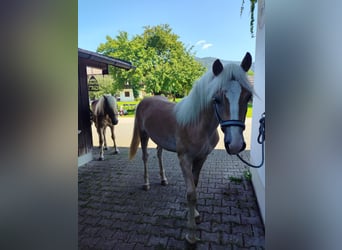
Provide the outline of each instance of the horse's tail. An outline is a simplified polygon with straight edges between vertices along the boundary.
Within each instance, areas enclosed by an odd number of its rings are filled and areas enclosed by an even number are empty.
[[[129,158],[131,161],[134,157],[136,153],[140,142],[140,138],[139,127],[137,123],[137,117],[135,117],[134,127],[133,132],[133,136],[131,142],[129,154]]]

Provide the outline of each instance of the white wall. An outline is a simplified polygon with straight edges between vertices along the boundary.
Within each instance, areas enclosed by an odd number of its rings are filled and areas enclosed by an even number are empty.
[[[133,89],[132,91],[132,89],[125,89],[121,91],[120,92],[120,101],[134,101]],[[127,97],[125,96],[125,92],[129,92],[129,96]]]
[[[253,104],[251,144],[251,159],[252,163],[257,164],[261,163],[261,157],[262,153],[261,146],[257,141],[257,138],[259,134],[259,120],[263,112],[265,112],[265,22],[265,0],[258,0],[258,13],[256,37],[255,71],[254,86],[255,91],[259,97],[253,97]],[[260,168],[256,169],[251,167],[252,179],[253,185],[255,190],[260,210],[264,222],[265,224],[265,167],[266,163],[264,161],[264,165]]]

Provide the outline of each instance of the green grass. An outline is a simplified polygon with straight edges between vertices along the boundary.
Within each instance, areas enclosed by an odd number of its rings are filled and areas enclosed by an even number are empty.
[[[136,105],[140,102],[138,101],[118,101],[117,103],[119,111],[122,105],[124,107],[122,108],[128,112],[128,114],[126,115],[121,117],[134,117],[135,111],[135,109]]]
[[[248,107],[246,116],[247,118],[251,118],[252,116],[252,104],[250,103],[248,103]]]
[[[235,182],[235,183],[239,184],[243,181],[242,177],[240,177],[230,176],[229,179],[231,182]]]
[[[117,101],[117,103],[118,107],[119,107],[125,104],[137,104],[140,102],[138,101]]]
[[[122,116],[125,117],[134,117],[134,110],[132,109],[128,109],[124,106],[128,105],[136,105],[141,101],[118,101],[117,104],[120,110],[121,105],[122,107],[123,105],[125,110],[126,109],[128,111],[128,115]],[[248,103],[248,107],[246,116],[247,118],[251,118],[252,116],[252,103]],[[176,98],[176,102],[178,102],[182,99],[180,98]]]

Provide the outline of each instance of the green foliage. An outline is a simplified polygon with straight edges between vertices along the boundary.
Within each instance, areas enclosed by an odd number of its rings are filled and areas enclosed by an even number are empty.
[[[247,118],[251,118],[252,116],[252,109],[253,111],[252,107],[252,103],[248,103],[248,107],[246,115]]]
[[[251,181],[252,177],[252,172],[251,174],[250,170],[247,170],[243,172],[244,177],[247,181]]]
[[[252,37],[255,37],[254,32],[254,24],[255,20],[254,16],[254,12],[257,1],[258,0],[250,0],[250,5],[251,3],[250,8],[250,32]],[[242,3],[240,12],[240,16],[242,15],[244,8],[244,6],[245,0],[242,0]]]
[[[115,89],[115,85],[113,85],[113,79],[111,75],[95,75],[95,77],[99,85],[99,91],[89,91],[89,98],[93,100],[93,99],[97,99],[104,94],[109,94],[116,95],[114,94],[118,91]]]
[[[234,182],[238,184],[242,183],[243,180],[242,177],[240,177],[230,176],[229,179],[231,182]]]
[[[245,170],[243,173],[243,175],[238,177],[234,176],[230,176],[229,179],[232,182],[236,182],[234,183],[239,184],[241,183],[245,180],[247,181],[251,181],[252,177],[252,172],[251,174],[250,170]]]
[[[100,45],[97,50],[105,55],[111,56],[132,62],[133,65],[137,67],[135,70],[125,71],[116,67],[110,68],[110,72],[113,76],[115,85],[117,89],[123,89],[125,84],[129,84],[133,89],[134,96],[138,97],[138,91],[143,88],[147,92],[155,95],[160,94],[174,97],[183,96],[188,93],[192,86],[192,83],[204,73],[205,69],[200,63],[196,61],[192,48],[186,48],[183,43],[179,41],[179,36],[173,33],[169,25],[165,24],[151,27],[146,25],[143,34],[134,36],[131,40],[128,37],[128,33],[121,31],[118,36],[114,39],[108,36],[106,37],[107,42]]]

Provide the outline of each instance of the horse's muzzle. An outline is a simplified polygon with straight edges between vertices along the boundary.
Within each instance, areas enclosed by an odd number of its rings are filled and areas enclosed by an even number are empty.
[[[114,119],[113,121],[112,119],[112,124],[115,125],[119,124],[118,123],[118,119]]]
[[[226,129],[225,127],[224,134],[225,134],[224,139],[225,148],[228,154],[233,155],[235,155],[239,153],[245,149],[246,148],[246,144],[244,140],[243,133],[242,135],[243,131],[242,128],[238,127],[227,127]]]
[[[244,142],[243,141],[241,145],[239,145],[233,144],[235,145],[229,144],[229,142],[225,142],[225,146],[227,153],[231,155],[235,155],[239,153],[245,149],[246,147],[246,143]]]

